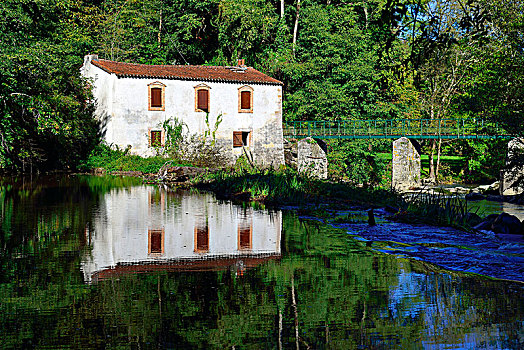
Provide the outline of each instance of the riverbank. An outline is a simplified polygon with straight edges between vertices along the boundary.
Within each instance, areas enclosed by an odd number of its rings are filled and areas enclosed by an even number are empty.
[[[457,198],[450,198],[440,193],[409,200],[402,194],[383,187],[364,187],[345,182],[319,179],[308,176],[288,167],[284,167],[278,170],[267,169],[257,170],[241,164],[231,168],[215,169],[173,165],[169,162],[164,162],[157,173],[149,173],[138,171],[106,171],[97,167],[92,173],[100,175],[105,174],[139,177],[147,184],[162,184],[171,188],[192,188],[212,192],[219,198],[247,202],[255,202],[274,208],[287,208],[291,207],[305,215],[316,217],[323,220],[336,218],[338,222],[354,220],[339,214],[349,209],[364,211],[381,208],[389,213],[388,220],[406,223],[453,227],[466,231],[471,231],[473,227],[481,222],[482,218],[477,215],[469,213],[468,207]]]
[[[145,158],[129,154],[128,150],[114,149],[106,145],[98,145],[81,167],[85,172],[97,175],[107,174],[138,177],[146,183],[160,183],[173,188],[193,188],[214,192],[219,198],[246,201],[253,201],[274,207],[293,206],[319,215],[324,209],[343,210],[353,206],[366,210],[377,208],[388,208],[392,215],[391,220],[413,223],[420,223],[439,226],[451,226],[465,230],[469,230],[480,222],[482,218],[468,213],[468,208],[458,201],[448,199],[445,193],[436,192],[424,197],[429,200],[419,201],[407,200],[403,194],[392,191],[387,183],[371,187],[365,187],[338,180],[321,180],[298,172],[290,167],[283,167],[277,170],[267,169],[257,170],[241,157],[233,167],[209,168],[192,166],[158,156]]]

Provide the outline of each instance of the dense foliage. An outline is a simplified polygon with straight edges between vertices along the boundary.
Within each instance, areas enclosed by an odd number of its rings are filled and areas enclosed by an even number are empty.
[[[476,117],[488,118],[503,124],[511,133],[522,134],[524,91],[524,20],[522,0],[461,0],[441,1],[372,0],[361,2],[306,0],[146,0],[60,1],[38,0],[5,0],[0,7],[0,167],[12,169],[74,167],[97,143],[97,126],[92,117],[93,108],[85,84],[78,76],[84,54],[95,53],[105,59],[151,64],[234,64],[237,58],[246,58],[247,64],[284,81],[284,120],[320,120],[398,118],[449,118]],[[362,156],[370,170],[381,165],[365,154],[367,144],[352,144],[353,156]],[[430,154],[438,152],[442,145],[432,141],[422,147]],[[357,182],[363,175],[349,167],[347,177]],[[471,146],[480,154],[487,146],[478,142]],[[349,158],[341,160],[339,169],[353,162]]]

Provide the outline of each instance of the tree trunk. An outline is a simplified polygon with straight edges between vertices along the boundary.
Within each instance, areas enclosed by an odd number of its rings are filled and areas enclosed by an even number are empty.
[[[437,154],[436,171],[435,170],[436,179],[438,179],[440,164],[441,155],[441,151],[442,139],[439,139],[438,146]]]
[[[160,17],[159,24],[158,39],[158,43],[160,46],[161,42],[161,38],[162,24],[162,9],[160,9]]]
[[[280,15],[281,19],[284,18],[284,0],[281,0],[280,5],[280,13],[281,11]]]
[[[282,338],[283,322],[282,313],[279,309],[278,313],[279,319],[279,324],[278,341],[278,349],[281,350],[282,350]]]
[[[431,147],[429,155],[429,178],[432,183],[436,182],[435,181],[435,169],[434,158],[434,154],[436,147],[436,140],[432,138],[431,143]],[[430,108],[430,125],[432,121],[433,122],[435,115],[434,107],[433,103],[431,103]]]
[[[365,27],[367,30],[368,26],[368,11],[367,4],[364,4],[363,8],[365,16]]]
[[[436,178],[435,175],[434,152],[435,154],[436,144],[437,144],[435,139],[432,139],[431,142],[431,149],[429,155],[429,179],[434,183]]]
[[[296,44],[297,38],[298,24],[299,20],[300,4],[300,0],[297,0],[297,6],[295,22],[294,26],[293,37],[292,52],[293,50],[293,57],[295,57]]]

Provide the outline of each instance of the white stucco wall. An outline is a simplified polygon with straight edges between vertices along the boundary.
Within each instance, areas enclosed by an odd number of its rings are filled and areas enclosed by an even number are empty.
[[[268,213],[250,208],[243,208],[227,203],[217,201],[211,194],[195,194],[189,195],[169,193],[150,186],[139,186],[127,189],[114,189],[103,196],[89,232],[89,244],[91,249],[86,253],[81,265],[86,282],[90,282],[93,275],[102,270],[112,268],[118,265],[187,260],[215,259],[220,257],[280,255],[280,242],[282,223],[281,212]],[[209,248],[207,252],[195,252],[195,227],[207,223],[209,235]],[[164,252],[160,254],[150,254],[148,243],[150,229],[157,230],[164,230]],[[239,249],[238,228],[247,222],[252,226],[251,249]],[[152,197],[159,200],[152,201]]]
[[[233,148],[233,131],[251,131],[250,149],[257,164],[277,166],[284,163],[282,127],[282,87],[277,85],[242,83],[222,83],[203,81],[190,81],[167,79],[129,78],[119,78],[91,64],[88,55],[81,73],[93,82],[93,92],[98,104],[96,113],[105,125],[105,139],[107,143],[117,145],[124,149],[130,144],[132,153],[144,156],[154,155],[154,149],[149,146],[148,135],[150,130],[161,130],[162,123],[170,118],[176,117],[187,125],[190,133],[203,134],[207,128],[205,122],[206,112],[195,112],[195,87],[205,83],[209,88],[209,123],[212,129],[218,115],[222,114],[222,121],[219,126],[216,135],[217,144],[221,145],[233,160],[242,153],[242,148]],[[148,84],[159,82],[165,85],[165,111],[150,111],[148,107]],[[246,84],[253,89],[253,113],[238,113],[238,89]]]

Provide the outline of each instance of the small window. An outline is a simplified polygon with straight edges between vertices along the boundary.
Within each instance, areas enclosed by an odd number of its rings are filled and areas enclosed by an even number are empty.
[[[162,89],[160,88],[152,88],[151,91],[151,107],[162,107]]]
[[[246,146],[246,148],[249,144],[250,132],[242,131],[234,131],[233,134],[233,147],[239,147]]]
[[[160,255],[164,253],[164,229],[149,229],[148,232],[148,240],[149,246],[148,253],[151,255]]]
[[[148,109],[151,111],[165,111],[165,85],[159,82],[156,82],[148,85],[148,96],[149,104]]]
[[[249,91],[242,91],[241,94],[241,109],[245,110],[248,109],[248,110],[251,109],[251,92]]]
[[[210,108],[210,100],[209,87],[206,85],[202,84],[195,87],[195,111],[200,112],[209,112]]]
[[[205,253],[209,251],[209,233],[208,226],[206,225],[200,225],[195,227],[195,244],[194,251],[198,253]]]
[[[151,130],[150,133],[150,146],[153,147],[161,147],[162,145],[162,131],[158,130]]]
[[[239,92],[238,99],[239,99],[238,108],[239,113],[252,113],[253,111],[253,89],[249,86],[246,85],[239,88]]]

